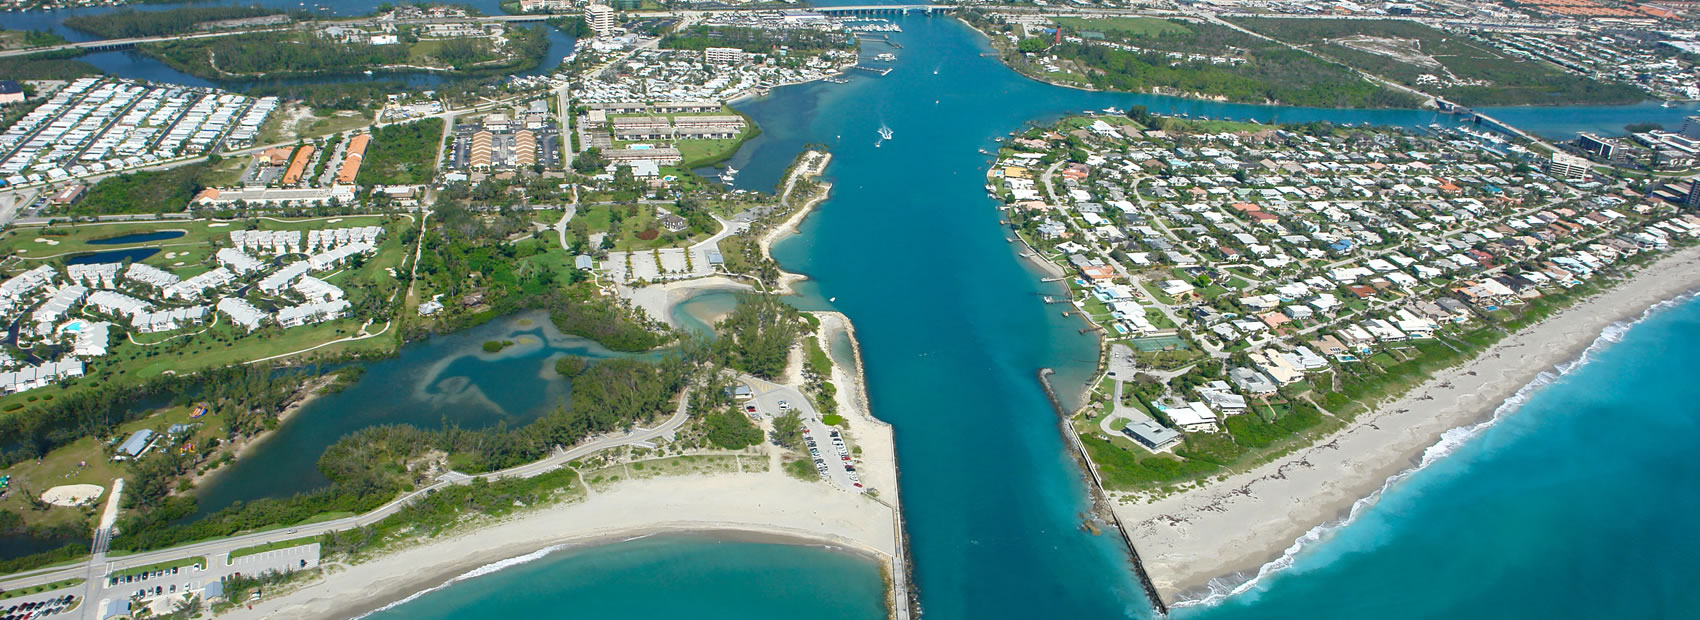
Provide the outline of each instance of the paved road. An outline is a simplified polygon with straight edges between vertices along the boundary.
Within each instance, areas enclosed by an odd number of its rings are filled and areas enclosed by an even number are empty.
[[[569,462],[602,451],[671,436],[687,419],[689,390],[681,395],[674,414],[653,428],[636,428],[627,433],[604,436],[529,464],[475,476],[452,471],[440,476],[434,484],[405,495],[367,513],[325,522],[241,535],[154,551],[132,554],[114,560],[99,553],[86,562],[0,581],[0,589],[11,590],[72,578],[85,578],[85,583],[77,588],[62,590],[60,594],[74,594],[98,602],[107,588],[105,576],[111,572],[189,557],[223,558],[236,549],[369,526],[397,512],[414,501],[451,485],[464,484],[478,478],[489,480],[513,477],[529,478],[554,470]],[[85,618],[97,618],[97,605],[86,605],[80,610]]]
[[[51,46],[9,50],[0,51],[0,57],[8,57],[69,50],[80,50],[130,46],[149,43],[211,38],[245,34],[288,30],[292,27],[243,29],[196,34],[114,39],[70,43]]]

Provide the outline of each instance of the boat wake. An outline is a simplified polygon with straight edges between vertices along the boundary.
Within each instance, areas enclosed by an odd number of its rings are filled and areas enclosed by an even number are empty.
[[[1504,417],[1518,410],[1539,390],[1589,363],[1597,353],[1621,341],[1636,326],[1663,311],[1695,299],[1700,293],[1687,293],[1651,306],[1634,320],[1614,322],[1603,329],[1600,334],[1575,361],[1555,365],[1555,371],[1543,371],[1500,405],[1489,419],[1472,425],[1454,428],[1443,433],[1438,442],[1426,449],[1417,465],[1389,477],[1379,489],[1354,503],[1345,517],[1315,526],[1296,539],[1280,556],[1259,568],[1254,576],[1237,573],[1213,579],[1206,585],[1208,593],[1196,598],[1177,600],[1170,609],[1200,606],[1211,606],[1256,588],[1262,581],[1293,566],[1298,555],[1306,548],[1326,538],[1328,534],[1350,525],[1377,503],[1386,492],[1400,482],[1448,456],[1496,424]]]
[[[481,566],[459,575],[441,584],[420,591],[367,613],[356,617],[352,620],[357,620],[407,604],[423,596],[443,589],[462,581],[498,572],[502,570],[536,561],[566,547],[566,545],[552,545],[530,553]]]

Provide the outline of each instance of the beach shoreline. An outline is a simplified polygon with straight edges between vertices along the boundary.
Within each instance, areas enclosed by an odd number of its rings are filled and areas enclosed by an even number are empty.
[[[824,484],[797,480],[776,469],[760,473],[721,474],[628,480],[583,498],[546,507],[398,549],[354,565],[328,564],[325,575],[288,593],[228,613],[227,618],[347,618],[360,616],[454,581],[473,570],[527,556],[544,549],[580,549],[660,534],[736,535],[743,538],[790,544],[824,545],[878,559],[893,556],[895,538],[886,506],[861,496],[838,491]]]
[[[762,257],[773,261],[771,249],[774,244],[787,237],[801,232],[798,226],[818,205],[829,197],[831,192],[831,183],[822,183],[822,191],[797,208],[784,222],[764,232],[758,243]],[[831,152],[819,151],[809,151],[804,154],[805,160],[799,163],[799,168],[793,172],[781,194],[782,201],[797,181],[817,177],[824,172],[832,157]],[[782,295],[794,295],[792,284],[807,280],[806,276],[781,269],[778,285],[773,292]],[[819,153],[818,159],[808,157],[813,153]]]
[[[1128,527],[1146,568],[1166,603],[1195,604],[1242,591],[1260,575],[1284,568],[1305,544],[1319,539],[1359,509],[1373,505],[1383,489],[1457,444],[1447,438],[1457,429],[1479,429],[1502,411],[1513,410],[1533,384],[1569,368],[1613,326],[1642,317],[1652,308],[1700,288],[1700,247],[1673,252],[1610,288],[1505,338],[1470,361],[1439,372],[1398,398],[1362,414],[1322,441],[1221,481],[1154,499],[1113,492],[1112,509]]]
[[[724,275],[717,275],[700,278],[671,281],[660,284],[652,284],[638,288],[629,289],[629,293],[623,293],[622,297],[629,299],[634,306],[640,308],[652,318],[675,328],[683,328],[675,313],[677,306],[702,293],[721,291],[749,291],[755,289],[750,284],[738,281]]]
[[[870,487],[888,490],[878,497],[841,491],[821,482],[796,480],[776,466],[766,471],[628,479],[582,497],[489,522],[475,524],[439,538],[409,543],[351,565],[327,562],[324,574],[276,597],[226,613],[228,618],[352,618],[395,605],[461,580],[562,552],[569,552],[656,535],[700,535],[732,540],[817,546],[862,556],[879,563],[891,579],[887,602],[893,618],[909,619],[915,606],[898,501],[894,438],[891,426],[873,416],[868,407],[859,345],[849,319],[838,312],[817,312],[823,327],[813,336],[828,346],[833,333],[846,333],[855,352],[854,369],[835,363],[831,378],[838,386],[839,411],[851,420],[849,435],[862,451],[859,469]]]

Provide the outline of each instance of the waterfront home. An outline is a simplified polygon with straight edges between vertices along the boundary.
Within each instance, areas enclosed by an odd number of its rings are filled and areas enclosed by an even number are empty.
[[[1271,378],[1279,385],[1286,385],[1300,381],[1304,378],[1303,372],[1292,364],[1275,349],[1266,349],[1250,353],[1249,358],[1254,367]]]
[[[1154,453],[1165,451],[1182,441],[1182,436],[1176,431],[1160,425],[1154,421],[1146,420],[1131,421],[1122,429],[1122,433]]]
[[[1163,412],[1175,426],[1184,431],[1191,432],[1212,432],[1216,430],[1217,420],[1210,408],[1204,402],[1194,401],[1181,406],[1164,408]]]
[[[1267,377],[1253,369],[1244,367],[1236,367],[1229,370],[1229,379],[1243,392],[1256,396],[1261,396],[1274,393],[1277,389],[1276,384]]]

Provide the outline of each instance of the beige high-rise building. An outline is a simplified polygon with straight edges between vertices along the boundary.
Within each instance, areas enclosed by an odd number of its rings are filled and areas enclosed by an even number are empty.
[[[585,18],[588,25],[596,32],[597,36],[606,36],[612,33],[615,26],[615,9],[606,5],[591,3],[585,8]]]

